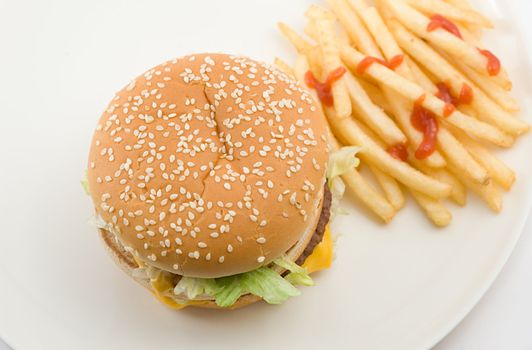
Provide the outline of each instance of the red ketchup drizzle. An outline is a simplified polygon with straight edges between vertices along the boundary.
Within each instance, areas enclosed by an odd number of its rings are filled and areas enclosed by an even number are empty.
[[[325,105],[329,107],[334,105],[334,100],[332,92],[332,87],[333,83],[339,80],[346,73],[346,69],[343,67],[339,67],[331,72],[327,77],[326,81],[323,83],[317,80],[313,73],[309,70],[305,75],[305,82],[310,88],[315,89],[321,102]]]
[[[364,74],[366,71],[372,64],[377,63],[382,65],[392,70],[394,70],[401,65],[404,60],[404,55],[396,55],[388,62],[384,60],[375,57],[369,56],[360,61],[356,68],[356,74],[360,75]]]
[[[492,52],[488,50],[478,49],[478,50],[483,56],[487,58],[488,62],[486,68],[490,76],[494,76],[498,75],[501,69],[501,63],[497,56],[495,56]]]
[[[458,27],[452,22],[443,16],[438,14],[434,14],[430,19],[430,21],[427,27],[427,31],[431,32],[435,30],[440,28],[452,34],[461,39],[462,39],[462,36],[460,31]]]
[[[415,153],[415,158],[422,160],[430,156],[436,149],[436,144],[439,127],[436,117],[433,113],[422,106],[426,96],[423,95],[415,102],[411,118],[412,125],[419,131],[423,133],[423,139]]]
[[[444,110],[444,116],[447,117],[452,114],[459,105],[464,104],[470,104],[473,100],[474,96],[472,88],[467,84],[463,83],[459,98],[452,96],[449,86],[445,83],[442,82],[437,84],[438,91],[435,96],[437,97],[446,103]]]
[[[408,153],[406,145],[400,143],[390,147],[386,151],[393,157],[404,162],[408,161]]]

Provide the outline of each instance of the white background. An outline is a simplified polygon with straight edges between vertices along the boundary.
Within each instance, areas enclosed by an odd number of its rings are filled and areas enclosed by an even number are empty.
[[[528,221],[527,227],[514,253],[499,277],[483,299],[458,327],[434,349],[440,350],[471,349],[496,350],[500,349],[521,350],[532,350],[532,220]],[[529,24],[529,28],[521,28],[525,34],[528,45],[527,49],[532,54],[532,24],[528,18],[532,12],[532,0],[509,0],[515,8],[514,16],[522,16],[526,20],[520,22]],[[0,350],[7,349],[4,345],[0,344]]]

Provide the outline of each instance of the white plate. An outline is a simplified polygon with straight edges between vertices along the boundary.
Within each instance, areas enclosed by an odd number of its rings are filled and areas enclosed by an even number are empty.
[[[532,169],[529,163],[530,137],[519,141],[518,148],[502,155],[520,174],[515,190],[506,197],[505,212],[497,217],[474,198],[466,209],[452,208],[456,218],[449,229],[435,230],[412,203],[387,227],[377,224],[349,199],[345,203],[354,214],[339,218],[333,229],[341,234],[334,268],[316,277],[317,286],[279,307],[258,305],[236,312],[216,312],[192,309],[175,313],[158,304],[152,297],[115,267],[100,245],[95,230],[85,224],[91,212],[90,200],[83,195],[79,183],[84,167],[93,126],[113,92],[138,73],[166,59],[191,52],[220,51],[240,53],[270,61],[276,54],[290,59],[291,50],[274,28],[276,21],[283,20],[302,26],[302,13],[312,0],[167,1],[156,2],[93,1],[89,2],[56,1],[27,3],[19,2],[0,2],[0,62],[2,107],[0,149],[0,212],[3,220],[0,236],[0,336],[17,349],[144,349],[151,348],[238,349],[242,348],[267,349],[295,348],[421,349],[430,347],[454,327],[482,296],[506,261],[520,233],[531,203]],[[516,93],[523,103],[524,115],[532,113],[532,98],[524,95],[531,76],[514,17],[500,6],[505,1],[476,1],[497,21],[498,31],[489,40],[501,55],[516,83]]]

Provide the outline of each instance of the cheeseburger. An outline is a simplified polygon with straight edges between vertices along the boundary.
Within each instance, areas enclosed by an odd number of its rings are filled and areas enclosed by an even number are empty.
[[[92,140],[87,175],[87,186],[95,206],[100,236],[112,258],[127,274],[151,291],[160,301],[176,309],[191,306],[214,308],[236,308],[261,300],[276,305],[300,293],[296,286],[314,284],[308,274],[329,267],[332,259],[332,244],[328,226],[332,193],[327,185],[328,151],[328,129],[321,110],[308,91],[292,78],[271,66],[243,57],[220,54],[197,54],[169,61],[149,70],[132,81],[116,94],[99,120]]]

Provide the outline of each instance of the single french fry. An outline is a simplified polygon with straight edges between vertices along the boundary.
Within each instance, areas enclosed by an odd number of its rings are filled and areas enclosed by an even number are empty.
[[[496,213],[500,213],[502,209],[503,203],[501,190],[491,182],[486,185],[480,185],[473,182],[466,178],[460,177],[460,172],[456,169],[452,167],[448,168],[458,177],[459,177],[462,182],[478,196]]]
[[[307,73],[310,68],[307,56],[303,54],[298,54],[294,66],[294,75],[296,79],[301,83],[299,84],[306,86],[304,82],[305,77],[304,79],[306,73]],[[316,101],[319,101],[317,95],[314,90],[308,89],[310,93],[314,96]]]
[[[392,206],[397,212],[404,207],[405,203],[405,197],[399,185],[395,179],[369,163],[369,170],[374,174],[376,179],[384,193],[387,200]]]
[[[427,30],[430,20],[421,13],[402,1],[390,0],[384,0],[388,6],[400,22],[420,37],[428,41],[435,46],[447,52],[479,72],[480,73],[489,76],[487,68],[489,61],[477,48],[448,32],[442,29],[431,31]],[[511,84],[507,73],[502,67],[497,75],[490,76],[491,79],[499,81],[502,84]]]
[[[308,51],[306,55],[310,66],[310,70],[314,73],[315,77],[322,77],[324,74],[323,60],[322,51],[320,47],[319,46],[315,46],[309,51]]]
[[[316,41],[319,41],[316,25],[316,21],[314,20],[309,20],[307,24],[304,29],[304,33],[310,38],[311,38]]]
[[[332,12],[325,8],[321,6],[313,4],[309,7],[305,13],[305,15],[308,19],[313,20],[318,20],[322,19],[335,21],[336,17]]]
[[[320,46],[322,51],[323,65],[325,73],[328,74],[338,68],[343,66],[336,43],[334,32],[333,21],[326,19],[318,19],[316,23]],[[334,99],[334,106],[337,116],[341,118],[347,118],[351,116],[352,110],[351,100],[346,85],[346,78],[345,75],[332,85],[332,92]]]
[[[446,117],[445,114],[446,104],[441,100],[432,94],[423,89],[419,85],[404,78],[388,68],[378,64],[373,64],[366,70],[366,74],[409,100],[413,103],[423,96],[425,97],[422,103],[423,107],[431,111],[440,118],[480,139],[485,140],[502,147],[509,147],[514,144],[514,139],[493,126],[466,115],[457,110]],[[356,70],[357,65],[366,57],[353,48],[345,45],[341,47],[341,55],[344,62],[351,70]]]
[[[489,79],[469,67],[458,60],[452,60],[453,64],[470,80],[476,84],[481,89],[495,102],[505,110],[511,112],[518,112],[520,109],[518,102],[509,92],[493,82]]]
[[[401,46],[404,49],[416,60],[435,75],[441,81],[446,82],[454,95],[459,96],[464,86],[467,85],[473,90],[473,99],[470,105],[477,110],[481,119],[500,128],[503,131],[517,136],[529,130],[529,125],[522,120],[514,117],[495,103],[480,89],[464,77],[450,64],[427,44],[408,31],[397,22],[390,21],[390,26],[393,30],[395,35]]]
[[[494,155],[488,150],[462,133],[457,133],[460,140],[469,152],[488,172],[495,182],[497,182],[501,187],[507,191],[509,191],[515,182],[516,178],[515,172]]]
[[[280,58],[276,57],[274,60],[274,64],[283,72],[288,75],[292,77],[295,77],[294,72],[290,66]]]
[[[298,34],[298,33],[285,23],[279,22],[278,25],[279,28],[284,37],[290,42],[299,53],[305,53],[311,50],[313,45],[306,40]]]
[[[375,44],[361,20],[355,12],[350,7],[346,2],[346,0],[327,0],[327,2],[335,14],[347,33],[349,37],[356,47],[362,52],[368,55],[377,57],[380,53],[378,48]]]
[[[342,139],[348,141],[347,143],[362,147],[360,157],[368,163],[372,164],[408,187],[425,194],[434,198],[445,198],[449,196],[451,189],[449,185],[437,181],[423,174],[410,166],[406,163],[396,159],[390,155],[362,131],[357,122],[349,118],[342,119],[335,116],[334,111],[329,108],[326,110],[330,125],[336,135],[340,135]]]
[[[390,32],[381,16],[375,7],[361,6],[361,12],[359,14],[379,47],[388,61],[392,60],[396,56],[405,55],[397,43],[392,33]],[[404,63],[395,68],[396,72],[406,78],[411,80],[413,77],[407,64]],[[359,3],[365,0],[350,0]]]
[[[493,23],[486,17],[480,13],[470,8],[459,8],[443,1],[439,0],[406,0],[411,6],[424,13],[430,15],[438,14],[450,20],[461,22],[486,28],[493,28]]]
[[[356,78],[349,72],[345,76],[346,80],[346,84],[352,103],[354,109],[361,120],[384,140],[386,140],[388,145],[403,144],[407,142],[407,139],[400,129],[395,124],[380,108],[373,103]]]
[[[432,223],[438,227],[446,227],[451,223],[452,219],[452,215],[450,211],[438,200],[436,200],[421,193],[411,190],[411,194],[427,216],[432,222]]]

